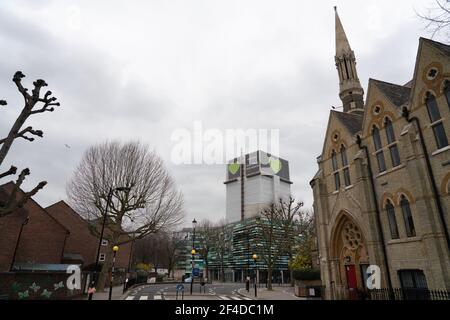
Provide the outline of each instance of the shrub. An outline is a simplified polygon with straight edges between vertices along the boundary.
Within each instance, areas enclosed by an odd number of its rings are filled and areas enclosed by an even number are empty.
[[[319,270],[309,269],[299,269],[293,271],[293,278],[296,280],[320,280],[320,272]]]

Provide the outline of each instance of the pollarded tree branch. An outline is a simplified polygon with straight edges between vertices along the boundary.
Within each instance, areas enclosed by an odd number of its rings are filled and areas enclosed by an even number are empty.
[[[22,80],[25,76],[21,71],[17,71],[13,77],[13,81],[24,98],[25,103],[21,112],[6,137],[0,140],[0,166],[8,154],[8,153],[15,139],[22,138],[30,141],[34,141],[34,138],[24,134],[27,133],[40,137],[44,136],[42,130],[33,130],[31,126],[24,129],[21,128],[29,117],[34,114],[46,112],[54,112],[54,107],[60,105],[56,98],[51,96],[53,92],[47,91],[41,98],[41,92],[42,88],[47,86],[47,84],[44,80],[40,79],[33,82],[32,94],[30,95],[27,88],[23,87]],[[37,105],[42,103],[44,105],[39,108],[34,110]],[[6,105],[6,101],[1,100],[0,105]]]
[[[12,213],[15,210],[23,207],[28,200],[33,196],[47,184],[47,182],[43,181],[38,184],[35,188],[28,192],[24,192],[24,194],[18,198],[18,194],[21,186],[25,179],[30,173],[30,171],[27,167],[26,169],[22,170],[18,178],[15,183],[12,191],[9,195],[7,200],[0,204],[0,218]],[[18,168],[11,167],[8,171],[0,175],[0,179],[1,178],[9,174],[15,174]]]
[[[10,175],[13,175],[17,173],[17,168],[13,166],[11,166],[9,170],[5,172],[0,174],[0,179]]]

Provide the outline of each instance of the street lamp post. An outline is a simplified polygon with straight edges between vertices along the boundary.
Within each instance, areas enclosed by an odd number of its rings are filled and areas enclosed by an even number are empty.
[[[252,259],[253,259],[255,272],[254,282],[255,298],[257,297],[257,267],[256,262],[258,258],[257,254],[253,254]]]
[[[125,281],[124,282],[123,292],[124,294],[127,288],[127,285],[129,281],[131,267],[132,265],[132,258],[134,246],[135,240],[135,235],[133,235],[133,239],[131,243],[131,245],[129,259],[128,267]]]
[[[250,230],[248,225],[246,225],[247,244],[247,262],[246,287],[247,292],[249,292],[250,288],[250,269],[249,271],[250,265]]]
[[[114,246],[112,250],[113,250],[114,254],[113,256],[112,267],[110,277],[110,281],[109,296],[109,300],[111,300],[112,296],[112,290],[114,277],[115,265],[116,255],[119,248],[118,246]]]
[[[108,210],[112,195],[114,191],[130,191],[131,188],[127,187],[119,187],[115,188],[110,188],[108,193],[106,207],[105,205],[105,210],[103,215],[103,219],[100,237],[98,245],[96,258],[94,274],[95,276],[95,281],[97,284],[97,274],[99,266],[99,260],[101,245],[103,239],[105,226],[106,223]]]
[[[193,222],[192,220],[193,230],[192,246],[191,255],[192,264],[191,279],[190,293],[192,296],[193,291],[194,275],[194,270],[195,262],[194,260],[196,252],[195,249],[195,230],[197,222],[195,218],[194,218]]]
[[[30,218],[27,216],[25,220],[22,222],[17,240],[14,251],[10,267],[10,271],[12,271],[14,266],[16,256],[17,252],[19,246],[22,233],[23,229],[24,226],[28,224]]]

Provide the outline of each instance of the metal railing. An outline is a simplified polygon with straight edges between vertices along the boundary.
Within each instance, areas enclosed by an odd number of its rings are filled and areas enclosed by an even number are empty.
[[[368,298],[371,300],[450,300],[450,291],[446,290],[434,290],[415,288],[396,288],[391,290],[387,289],[374,289],[368,291]]]

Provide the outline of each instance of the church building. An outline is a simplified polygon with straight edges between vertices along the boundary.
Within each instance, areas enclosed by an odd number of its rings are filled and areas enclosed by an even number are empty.
[[[366,98],[357,73],[356,57],[350,45],[336,10],[336,53],[335,60],[339,78],[339,95],[343,108],[339,111],[330,111],[322,153],[317,159],[318,171],[310,183],[313,190],[321,276],[327,299],[352,299],[367,288],[367,271],[379,267],[380,288],[385,289],[413,289],[450,290],[450,241],[449,237],[450,203],[450,46],[420,37],[413,79],[405,84],[396,84],[374,79],[369,80]],[[377,279],[371,278],[375,284]]]

